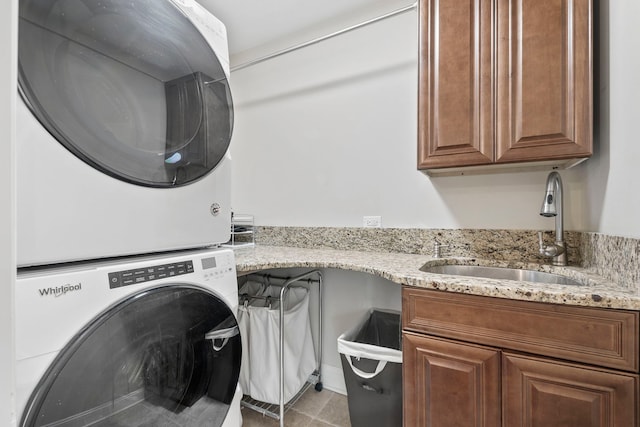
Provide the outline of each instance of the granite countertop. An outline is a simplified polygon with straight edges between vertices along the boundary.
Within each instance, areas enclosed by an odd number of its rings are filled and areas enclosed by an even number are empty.
[[[311,268],[334,268],[368,273],[382,277],[398,284],[435,290],[510,299],[582,306],[640,310],[640,293],[624,288],[584,268],[574,267],[554,267],[546,265],[508,261],[491,261],[474,258],[454,257],[437,259],[427,255],[333,249],[256,245],[257,246],[235,249],[237,269],[239,275],[261,270],[280,268],[306,267]],[[462,264],[522,268],[561,274],[579,280],[582,285],[563,285],[446,275],[423,272],[419,270],[427,261],[435,265],[450,264]]]

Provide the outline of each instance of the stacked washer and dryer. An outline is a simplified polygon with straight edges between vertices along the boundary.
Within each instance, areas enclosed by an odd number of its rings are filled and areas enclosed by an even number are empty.
[[[17,146],[18,279],[16,285],[17,404],[21,426],[240,426],[238,378],[242,354],[236,319],[237,283],[233,251],[216,248],[230,237],[230,162],[228,151],[233,123],[225,26],[193,0],[20,0],[19,35],[19,87],[21,98],[17,107]]]

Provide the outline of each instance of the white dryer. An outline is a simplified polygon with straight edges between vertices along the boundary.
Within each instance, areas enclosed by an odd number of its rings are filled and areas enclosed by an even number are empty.
[[[19,267],[210,246],[228,241],[230,231],[230,160],[227,152],[233,128],[233,108],[229,85],[228,51],[225,26],[194,0],[20,0],[19,25],[19,85],[21,96],[17,109],[17,259]]]
[[[177,256],[131,258],[125,262],[107,262],[43,269],[20,270],[16,286],[17,404],[21,426],[148,426],[239,427],[241,423],[240,406],[241,393],[238,383],[242,348],[235,315],[238,301],[236,272],[233,251],[226,250],[188,251]]]

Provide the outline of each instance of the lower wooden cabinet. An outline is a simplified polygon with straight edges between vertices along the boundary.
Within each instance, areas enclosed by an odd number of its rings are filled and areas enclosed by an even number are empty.
[[[569,308],[549,304],[521,302],[405,288],[403,292],[403,365],[404,427],[640,427],[640,384],[636,359],[638,352],[638,313],[621,310],[607,310],[601,314],[593,309]],[[590,327],[595,322],[617,324],[616,332],[609,335],[611,342],[627,348],[610,354],[610,360],[603,359],[599,345],[594,345],[594,360],[607,364],[625,366],[625,371],[584,363],[583,345],[576,347],[579,351],[575,357],[565,350],[559,353],[574,361],[559,359],[557,351],[550,344],[564,324],[571,325],[572,320],[585,326],[575,331],[597,339],[593,332],[609,329]],[[523,345],[516,340],[516,329],[506,324],[506,318],[496,321],[505,310],[513,310],[513,325],[521,325]],[[546,323],[539,321],[545,309],[556,318],[554,331],[546,327]],[[472,306],[478,307],[473,314],[466,309]],[[564,338],[569,342],[576,342],[569,334]],[[619,357],[620,353],[631,353],[632,357]],[[482,315],[492,318],[484,321]]]
[[[500,395],[500,354],[498,350],[448,341],[409,333],[405,333],[403,337],[404,403],[404,426],[463,427],[481,426],[486,427],[497,427],[501,426]]]
[[[608,371],[603,371],[583,366],[506,353],[503,356],[503,390],[504,426],[525,426],[540,427],[547,426],[570,427],[614,427],[637,426],[636,407],[638,381],[637,376]]]

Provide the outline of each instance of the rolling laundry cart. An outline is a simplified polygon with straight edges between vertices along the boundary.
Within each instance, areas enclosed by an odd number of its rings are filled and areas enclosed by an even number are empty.
[[[323,304],[322,275],[319,270],[313,270],[291,278],[256,273],[248,275],[249,281],[239,290],[239,319],[241,334],[243,334],[243,350],[248,349],[247,354],[243,354],[243,371],[241,375],[241,384],[245,393],[241,405],[278,420],[281,427],[284,427],[284,414],[302,395],[313,384],[317,392],[322,390],[321,374],[322,354],[322,322]],[[287,324],[287,316],[296,315],[309,317],[309,313],[292,313],[286,302],[299,297],[302,291],[312,291],[312,285],[317,285],[319,302],[318,313],[318,332],[315,347],[310,333],[298,337],[305,340],[309,339],[310,347],[306,345],[301,348],[302,359],[311,356],[312,361],[315,355],[316,367],[296,393],[291,391],[291,381],[287,382],[285,376],[285,367],[298,366],[292,361],[287,362],[286,355],[291,353],[290,345],[286,341],[288,330],[300,324]],[[268,335],[277,337],[278,350],[274,353],[277,357],[277,369],[278,388],[277,399],[265,399],[272,402],[267,402],[256,399],[251,394],[265,396],[261,386],[252,378],[254,369],[259,366],[262,351],[255,355],[251,348],[251,333],[254,328],[260,333],[259,339],[264,338],[266,326]],[[270,309],[268,315],[272,317],[266,318],[264,312],[247,322],[255,312],[252,308],[260,310],[266,308]],[[308,310],[308,293],[306,304],[295,304],[296,309],[304,308]],[[265,325],[256,328],[256,320],[265,321]],[[277,311],[277,318],[273,317],[274,311]],[[247,365],[252,369],[247,373]],[[299,363],[309,363],[303,360]],[[246,327],[249,323],[251,328]]]

